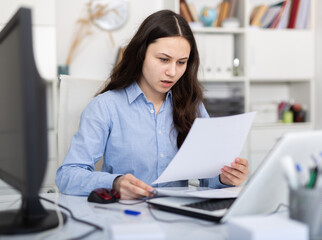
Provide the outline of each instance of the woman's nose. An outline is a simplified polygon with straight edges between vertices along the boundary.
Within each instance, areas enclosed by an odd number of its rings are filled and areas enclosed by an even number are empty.
[[[176,65],[174,64],[169,64],[168,69],[167,67],[166,74],[169,76],[175,76],[176,74]]]

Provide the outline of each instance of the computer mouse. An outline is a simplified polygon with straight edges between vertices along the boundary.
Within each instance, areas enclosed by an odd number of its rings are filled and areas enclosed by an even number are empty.
[[[101,188],[100,188],[93,190],[89,195],[87,201],[88,199],[88,202],[102,203],[104,204],[117,202],[120,198],[120,194],[116,191],[113,189]]]

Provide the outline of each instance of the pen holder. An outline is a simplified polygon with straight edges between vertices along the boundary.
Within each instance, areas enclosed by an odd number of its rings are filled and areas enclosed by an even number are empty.
[[[312,189],[300,188],[295,190],[291,189],[290,192],[289,200],[290,214],[290,218],[297,220],[306,224],[309,228],[310,235],[310,239],[322,239],[322,188]]]

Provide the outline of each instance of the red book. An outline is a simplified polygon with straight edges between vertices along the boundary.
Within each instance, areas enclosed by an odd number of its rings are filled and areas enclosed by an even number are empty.
[[[289,22],[288,28],[295,28],[296,21],[298,9],[300,1],[301,0],[293,0],[291,10]]]

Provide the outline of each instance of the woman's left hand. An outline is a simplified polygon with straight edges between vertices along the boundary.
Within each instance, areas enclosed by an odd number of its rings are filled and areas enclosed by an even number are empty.
[[[222,173],[219,175],[221,183],[228,185],[232,185],[236,186],[241,184],[246,180],[247,176],[249,173],[248,165],[248,161],[246,159],[240,158],[236,158],[234,162],[231,163],[231,167],[227,166],[225,166],[221,169]]]

